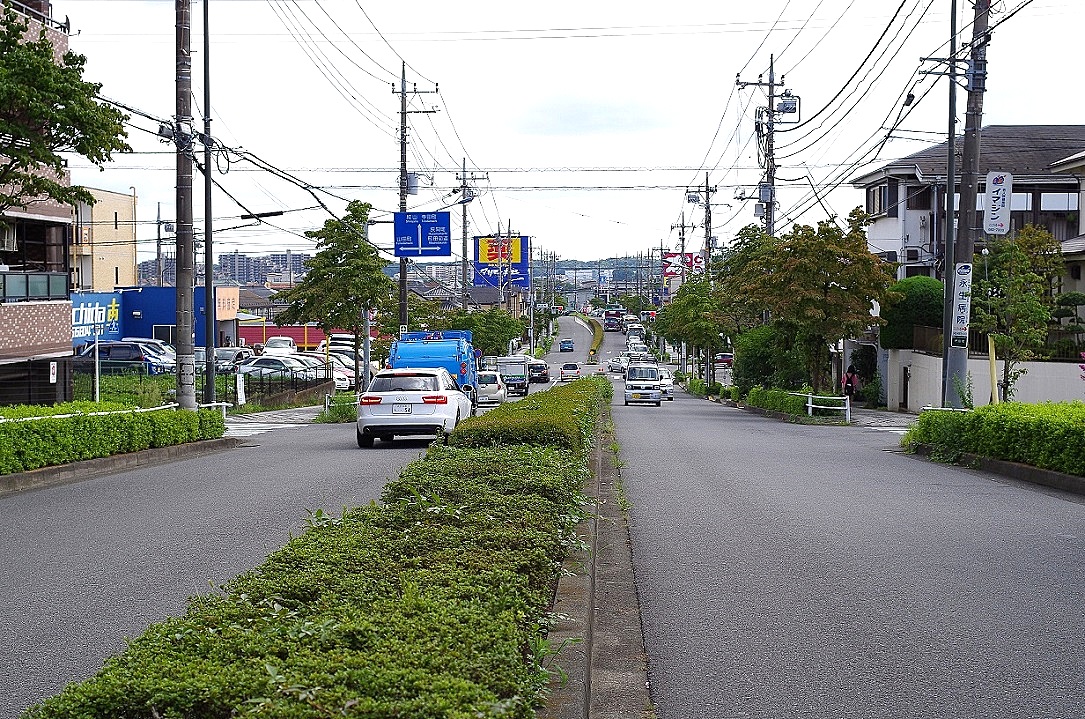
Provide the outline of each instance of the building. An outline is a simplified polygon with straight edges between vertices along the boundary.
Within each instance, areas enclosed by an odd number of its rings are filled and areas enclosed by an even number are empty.
[[[946,236],[947,143],[940,143],[852,179],[850,184],[866,192],[865,210],[875,219],[867,234],[871,251],[899,264],[898,278],[920,275],[940,277]],[[981,133],[979,167],[981,179],[975,211],[980,214],[986,190],[982,180],[990,171],[1013,173],[1013,187],[1010,218],[1011,231],[1027,224],[1043,226],[1062,242],[1082,233],[1079,205],[1082,189],[1080,174],[1059,170],[1057,164],[1085,149],[1085,125],[1064,126],[1042,125],[997,126],[983,127]],[[978,217],[975,226],[982,227],[982,217]],[[984,240],[976,237],[978,250]]]
[[[70,299],[70,248],[72,240],[72,208],[52,201],[40,200],[6,211],[0,219],[0,328],[0,404],[50,404],[69,400],[71,396],[72,306]],[[52,21],[48,0],[25,0],[8,4],[10,11],[0,6],[0,12],[13,11],[29,18],[32,32],[43,26],[59,57],[68,50],[67,26]],[[70,175],[65,171],[59,181],[70,184]]]
[[[75,223],[71,256],[73,290],[105,292],[119,286],[129,286],[137,283],[136,220],[137,198],[134,188],[131,195],[88,187],[96,201],[94,205],[80,203],[75,209]]]

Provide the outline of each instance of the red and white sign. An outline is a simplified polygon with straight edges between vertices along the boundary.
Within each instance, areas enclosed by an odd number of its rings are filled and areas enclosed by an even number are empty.
[[[663,253],[663,277],[677,277],[689,273],[694,273],[703,272],[705,268],[705,263],[704,256],[699,253]]]

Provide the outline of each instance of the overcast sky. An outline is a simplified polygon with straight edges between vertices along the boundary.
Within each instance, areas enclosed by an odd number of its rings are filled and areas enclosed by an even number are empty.
[[[245,150],[312,187],[334,213],[352,198],[372,203],[376,219],[389,219],[398,206],[399,126],[399,74],[405,61],[409,93],[408,169],[423,176],[418,194],[409,198],[410,209],[435,210],[451,204],[464,160],[479,197],[468,205],[469,237],[511,228],[562,259],[593,259],[678,247],[684,212],[688,251],[702,248],[704,208],[686,202],[686,187],[712,184],[713,232],[724,244],[754,218],[750,194],[761,177],[753,117],[766,100],[763,89],[737,88],[734,79],[767,81],[771,53],[779,81],[801,99],[800,126],[776,134],[780,223],[816,223],[827,215],[810,193],[813,182],[828,210],[844,217],[863,197],[845,182],[863,170],[944,140],[947,127],[947,82],[921,71],[941,69],[919,58],[947,56],[951,0],[764,0],[754,3],[713,0],[532,3],[332,0],[210,0],[212,135],[227,147]],[[983,124],[1081,124],[1078,69],[1085,4],[1078,0],[998,0],[992,26],[1020,10],[994,30]],[[102,95],[167,121],[175,114],[175,3],[171,0],[53,0],[54,18],[72,22],[71,48],[87,57],[86,79],[103,84]],[[243,207],[216,189],[214,201],[215,252],[313,251],[303,232],[319,226],[328,216],[309,192],[233,155],[220,157],[217,180]],[[73,157],[73,182],[138,195],[140,260],[153,256],[158,202],[164,221],[175,218],[175,165],[170,146],[155,137],[156,121],[134,114],[128,131],[135,154],[119,157],[104,173]],[[203,128],[203,4],[192,3],[194,113]],[[268,225],[237,229],[242,212],[281,211]],[[881,146],[909,91],[918,98],[888,142]],[[959,26],[969,40],[972,4],[958,0]],[[391,224],[373,226],[373,241],[391,247]],[[195,177],[197,232],[203,223],[202,176]],[[459,205],[452,207],[453,246],[458,258],[461,218]],[[963,122],[964,92],[957,100]]]

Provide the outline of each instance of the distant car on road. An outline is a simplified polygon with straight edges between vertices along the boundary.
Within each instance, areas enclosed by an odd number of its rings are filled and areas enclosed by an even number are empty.
[[[566,381],[580,379],[582,375],[582,369],[580,363],[570,362],[562,365],[560,372],[560,381]]]
[[[529,378],[530,382],[545,383],[550,381],[550,369],[548,363],[541,361],[534,361],[529,364]]]
[[[659,367],[649,364],[631,363],[627,369],[625,377],[624,400],[625,405],[632,403],[651,403],[660,406],[662,397],[660,387]]]
[[[375,376],[368,390],[359,398],[356,429],[358,447],[372,447],[376,438],[389,443],[396,435],[419,436],[440,436],[446,440],[458,423],[472,414],[472,400],[458,385],[456,379],[443,368],[403,368],[382,370]]]
[[[559,345],[559,352],[573,352],[575,349],[574,345],[574,341],[570,338],[565,338],[560,340]]]
[[[485,370],[479,372],[477,381],[478,385],[477,395],[479,404],[488,403],[494,403],[499,404],[506,401],[508,394],[506,385],[499,373],[495,371]]]
[[[661,395],[663,400],[673,401],[674,397],[673,378],[669,370],[665,368],[659,367],[659,383]]]
[[[714,357],[714,362],[717,366],[729,368],[733,366],[733,353],[717,353]]]

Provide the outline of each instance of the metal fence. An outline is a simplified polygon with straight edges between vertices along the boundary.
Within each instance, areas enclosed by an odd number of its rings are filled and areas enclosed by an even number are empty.
[[[1065,333],[1051,332],[1045,346],[1039,350],[1037,359],[1055,361],[1081,361],[1081,354],[1085,349],[1085,344],[1069,337]],[[935,356],[941,356],[943,351],[942,329],[917,325],[913,327],[913,350]],[[970,355],[986,356],[988,345],[988,334],[974,329],[969,331],[968,346]]]

